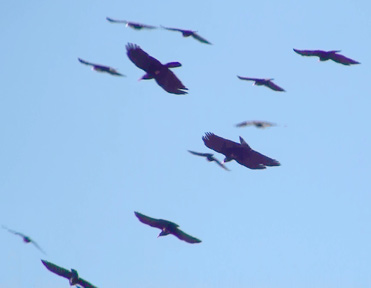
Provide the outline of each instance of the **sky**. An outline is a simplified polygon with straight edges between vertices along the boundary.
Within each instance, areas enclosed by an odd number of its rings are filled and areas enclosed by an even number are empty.
[[[46,251],[47,256],[17,236],[0,229],[0,288],[68,288],[68,281],[48,271],[39,260],[44,259],[67,269],[76,268],[80,276],[100,288],[132,287],[167,288],[173,287],[234,288],[322,288],[371,287],[371,208],[370,183],[371,157],[370,114],[371,100],[368,86],[370,81],[371,5],[369,1],[273,1],[167,1],[36,1],[21,0],[0,2],[1,59],[0,78],[0,224],[30,236]],[[226,164],[229,172],[186,151],[210,152],[221,161],[225,157],[205,147],[201,137],[207,132],[238,142],[241,135],[254,150],[280,161],[281,166],[260,170],[251,170],[233,161]],[[187,95],[168,94],[152,80],[137,81],[144,73],[127,58],[125,48],[126,43],[134,43],[163,63],[178,61],[183,65],[172,70],[189,90]],[[188,244],[172,236],[156,238],[160,231],[140,223],[133,211],[175,222],[186,232],[202,240],[200,244]],[[164,29],[138,31],[108,22],[106,17],[156,25],[196,30],[214,45],[207,45]],[[301,57],[292,48],[337,50],[362,64],[347,67],[331,61],[321,62],[315,57]],[[237,75],[272,79],[287,92],[277,92],[237,79]],[[96,72],[78,62],[78,58],[116,68],[127,77],[116,77]],[[277,123],[276,127],[259,129],[252,127],[238,128],[234,125],[245,120],[263,120]]]

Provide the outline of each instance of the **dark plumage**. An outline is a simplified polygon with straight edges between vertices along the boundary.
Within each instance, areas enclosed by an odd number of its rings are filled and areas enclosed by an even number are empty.
[[[339,50],[326,51],[320,50],[303,50],[293,49],[295,52],[303,56],[315,56],[319,57],[319,61],[323,61],[332,60],[335,62],[348,66],[354,64],[359,64],[361,63],[337,53],[341,51]]]
[[[4,226],[1,227],[9,232],[15,235],[22,237],[23,241],[26,243],[31,243],[39,250],[43,253],[46,254],[36,242],[28,236],[16,231],[10,229]]]
[[[211,149],[217,152],[225,155],[224,163],[233,160],[246,167],[252,169],[264,169],[268,166],[280,166],[280,163],[278,161],[268,157],[254,150],[246,143],[242,137],[240,137],[240,144],[223,138],[216,135],[212,133],[206,133],[202,138],[206,146]]]
[[[250,81],[254,81],[254,83],[253,85],[261,86],[265,86],[275,91],[277,91],[284,92],[285,90],[274,83],[272,82],[273,78],[269,79],[253,78],[237,76],[239,79],[244,80]]]
[[[189,150],[187,151],[191,153],[191,154],[204,157],[210,162],[214,161],[215,162],[221,167],[228,171],[230,171],[226,166],[213,156],[213,154],[209,153],[202,153],[196,152]]]
[[[204,38],[199,35],[196,32],[198,31],[187,30],[175,28],[171,28],[162,26],[161,27],[167,30],[181,32],[183,36],[183,37],[187,37],[191,36],[195,39],[201,42],[202,43],[207,44],[211,44],[209,45],[213,44],[211,43]]]
[[[162,87],[166,92],[174,94],[188,94],[183,90],[188,90],[169,68],[180,67],[182,63],[176,62],[171,62],[164,65],[160,63],[157,59],[149,55],[138,46],[130,43],[126,46],[128,58],[139,68],[147,72],[141,79],[155,79],[158,85]]]
[[[107,66],[105,66],[88,62],[80,58],[78,58],[79,62],[80,62],[83,64],[90,66],[92,66],[92,70],[99,72],[103,72],[116,76],[126,76],[122,74],[121,74],[115,69],[111,67]]]
[[[50,271],[56,274],[69,280],[69,282],[71,286],[75,285],[79,285],[85,288],[95,288],[97,287],[93,285],[87,281],[79,277],[77,271],[73,269],[70,271],[64,268],[58,266],[52,263],[45,260],[41,260],[44,266]]]
[[[264,128],[269,127],[276,126],[276,124],[270,122],[264,121],[246,121],[236,124],[236,127],[239,127],[252,126],[252,125],[258,128]]]
[[[158,27],[154,26],[148,25],[124,20],[117,20],[107,17],[106,18],[109,22],[114,23],[126,24],[126,27],[128,27],[132,28],[136,30],[140,30],[144,28],[147,29],[155,29]]]
[[[201,242],[202,241],[198,239],[187,234],[178,228],[180,226],[176,224],[167,220],[151,218],[138,212],[134,212],[137,218],[143,223],[156,228],[161,229],[161,231],[158,237],[163,236],[167,236],[165,235],[171,234],[184,241],[192,244]]]

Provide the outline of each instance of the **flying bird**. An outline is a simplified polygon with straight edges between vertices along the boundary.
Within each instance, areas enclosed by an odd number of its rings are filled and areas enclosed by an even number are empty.
[[[274,123],[269,122],[265,121],[246,121],[236,124],[236,127],[254,126],[257,128],[263,128],[275,126],[277,125]]]
[[[52,263],[45,260],[41,260],[44,266],[50,271],[60,276],[68,279],[71,286],[75,285],[79,285],[85,288],[95,288],[97,287],[93,285],[87,281],[79,277],[77,271],[73,269],[70,271],[64,268],[58,266]]]
[[[167,30],[181,32],[183,36],[184,37],[188,37],[192,36],[195,39],[201,42],[201,43],[208,44],[212,45],[212,43],[211,43],[204,38],[197,34],[197,31],[187,30],[175,28],[171,28],[162,26],[161,27]]]
[[[303,50],[293,49],[295,52],[303,56],[315,56],[319,57],[319,61],[323,61],[332,60],[335,62],[348,66],[354,64],[360,64],[360,62],[358,62],[352,59],[346,57],[340,54],[337,53],[341,51],[341,50],[324,51],[322,50]]]
[[[39,250],[44,254],[46,254],[36,242],[28,236],[16,231],[10,229],[2,225],[2,228],[7,230],[9,232],[15,235],[22,237],[23,241],[26,243],[31,243]]]
[[[115,69],[111,67],[107,66],[105,66],[88,62],[80,58],[78,58],[79,62],[80,62],[83,64],[90,66],[92,66],[92,70],[99,72],[105,72],[112,75],[117,76],[126,76],[122,74],[121,74]]]
[[[138,46],[134,44],[128,43],[126,47],[128,56],[131,61],[139,68],[145,71],[147,73],[140,79],[146,80],[154,78],[158,85],[162,87],[166,92],[174,94],[188,94],[183,90],[188,90],[170,69],[171,68],[180,67],[182,63],[176,62],[170,62],[166,64],[161,64],[158,60],[153,57],[149,55]]]
[[[212,133],[206,133],[202,138],[206,146],[211,149],[217,152],[225,155],[224,163],[233,160],[246,167],[252,169],[264,169],[268,166],[280,166],[280,163],[278,161],[268,157],[252,149],[241,136],[240,139],[240,144],[223,138],[216,135]]]
[[[228,171],[230,171],[226,166],[213,156],[213,154],[209,153],[202,153],[196,152],[189,150],[188,150],[191,154],[204,157],[210,162],[214,161],[215,162],[221,167]]]
[[[184,241],[192,244],[201,242],[202,241],[198,239],[187,234],[178,228],[180,226],[176,224],[167,220],[151,218],[138,212],[134,212],[137,218],[143,223],[156,228],[161,229],[161,231],[158,237],[163,236],[167,236],[165,235],[171,234]]]
[[[124,20],[117,20],[107,17],[106,16],[106,20],[107,20],[112,23],[115,23],[126,24],[126,27],[128,27],[132,28],[136,30],[140,30],[144,28],[147,29],[156,29],[157,27],[155,26],[138,23]]]
[[[265,86],[275,91],[285,92],[285,90],[274,83],[272,82],[273,78],[268,79],[254,78],[245,77],[237,76],[239,79],[244,80],[250,81],[254,81],[254,83],[253,85],[261,86]]]

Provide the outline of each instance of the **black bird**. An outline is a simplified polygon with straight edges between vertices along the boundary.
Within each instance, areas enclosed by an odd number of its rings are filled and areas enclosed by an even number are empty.
[[[252,126],[252,125],[258,128],[263,128],[275,126],[277,125],[274,123],[269,122],[265,121],[246,121],[236,124],[236,127]]]
[[[106,18],[109,22],[114,23],[126,24],[126,27],[130,27],[136,30],[140,30],[144,28],[147,29],[155,29],[158,27],[154,26],[148,25],[124,20],[117,20],[107,17]]]
[[[139,68],[145,71],[147,73],[140,79],[155,79],[158,85],[162,87],[166,92],[174,94],[188,94],[183,90],[188,90],[169,68],[180,67],[182,63],[176,62],[170,62],[164,65],[160,63],[157,59],[149,55],[138,46],[134,44],[128,43],[126,47],[128,56],[131,61]]]
[[[210,162],[214,161],[215,162],[221,167],[228,171],[230,171],[226,166],[213,156],[213,154],[209,153],[202,153],[196,152],[189,150],[187,151],[191,153],[191,154],[204,157]]]
[[[358,62],[352,59],[346,57],[340,54],[337,53],[341,51],[341,50],[324,51],[322,50],[303,50],[293,49],[295,52],[303,56],[315,56],[319,57],[319,61],[323,61],[332,60],[335,62],[348,66],[354,64],[360,64],[360,62]]]
[[[175,28],[171,28],[162,26],[161,27],[167,30],[181,32],[183,36],[183,37],[187,37],[191,36],[195,39],[201,42],[201,43],[210,44],[210,45],[213,43],[211,43],[204,38],[199,35],[196,32],[198,31],[187,30]]]
[[[195,243],[199,243],[202,241],[198,239],[187,234],[178,228],[180,226],[176,224],[167,220],[151,218],[138,212],[134,212],[137,218],[143,223],[156,228],[161,229],[161,231],[158,237],[163,236],[167,236],[165,235],[171,234],[184,241],[191,244]]]
[[[92,66],[92,70],[99,72],[105,72],[112,75],[117,76],[125,76],[125,75],[118,73],[116,69],[112,68],[113,67],[105,66],[88,62],[80,58],[78,58],[79,62],[80,62],[83,64],[90,66]]]
[[[284,92],[285,90],[274,83],[272,82],[273,78],[268,79],[254,78],[245,77],[237,76],[239,79],[244,80],[251,81],[255,81],[253,85],[261,86],[265,86],[275,91],[277,91]]]
[[[10,229],[2,225],[2,228],[5,229],[11,233],[19,236],[22,237],[23,241],[26,243],[31,243],[44,254],[46,254],[36,242],[28,236],[16,231]]]
[[[65,278],[69,279],[70,286],[77,285],[79,285],[85,288],[95,288],[97,287],[93,285],[87,281],[79,277],[77,271],[73,269],[70,271],[64,268],[58,266],[52,263],[45,260],[41,260],[45,267],[50,271],[56,274]]]
[[[246,167],[252,169],[264,169],[268,166],[280,166],[280,163],[278,161],[268,157],[252,149],[245,141],[241,136],[240,139],[240,144],[223,138],[216,135],[212,133],[206,133],[202,138],[206,146],[211,149],[217,152],[225,155],[224,163],[233,160]]]

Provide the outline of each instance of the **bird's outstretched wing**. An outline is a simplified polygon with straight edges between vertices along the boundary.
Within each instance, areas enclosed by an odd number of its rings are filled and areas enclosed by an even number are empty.
[[[166,220],[153,218],[142,214],[138,212],[134,212],[136,216],[139,220],[141,222],[152,227],[159,228],[157,229],[162,229],[168,224],[174,225],[174,227],[178,227],[179,225],[170,221]]]
[[[211,157],[214,155],[210,153],[202,153],[189,150],[187,151],[194,155],[205,157]]]
[[[189,93],[188,92],[184,90],[188,90],[188,89],[177,77],[170,69],[164,66],[163,66],[154,77],[156,82],[160,86],[166,91],[169,93],[176,94],[180,95]]]
[[[128,21],[124,20],[117,20],[107,17],[106,16],[106,20],[112,23],[120,23],[127,24]]]
[[[176,28],[166,27],[161,25],[160,27],[167,30],[172,31],[182,32],[181,33],[188,31],[186,30]]]
[[[339,54],[335,53],[331,55],[331,59],[336,62],[344,65],[359,64],[361,63],[344,56],[344,55]]]
[[[81,278],[78,278],[78,280],[77,284],[78,284],[85,288],[97,288],[97,287],[93,285],[89,282]]]
[[[56,274],[65,278],[70,279],[72,275],[72,272],[66,269],[56,265],[52,263],[45,260],[41,260],[41,261],[46,268],[50,271]]]
[[[271,89],[275,91],[285,92],[285,90],[277,85],[271,81],[270,80],[266,82],[265,86],[266,86]]]
[[[238,76],[237,74],[237,76],[240,80],[253,81],[258,81],[263,79],[257,78],[246,77]]]
[[[229,169],[220,161],[216,158],[213,157],[214,160],[219,166],[228,171],[230,171],[230,169]]]
[[[81,62],[83,64],[91,66],[94,66],[97,65],[90,62],[84,60],[80,58],[78,58],[79,62]]]
[[[202,43],[212,45],[212,43],[207,40],[206,39],[202,37],[198,34],[195,32],[193,33],[192,34],[193,38],[194,38]]]
[[[201,240],[198,239],[188,234],[177,228],[172,231],[172,234],[181,240],[185,241],[185,242],[193,244],[196,243],[201,243]]]
[[[303,50],[293,49],[295,52],[303,56],[315,56],[319,57],[326,51],[318,50]]]
[[[241,145],[240,144],[224,138],[218,136],[212,133],[208,132],[202,137],[202,139],[207,147],[219,153],[226,155],[228,150],[233,149],[239,149]]]
[[[127,54],[130,60],[139,68],[151,74],[155,74],[156,71],[161,69],[163,65],[162,66],[161,62],[156,59],[148,54],[137,45],[135,44],[130,43],[126,44]]]
[[[21,233],[8,228],[6,226],[2,225],[2,228],[15,235],[21,236],[23,238],[29,238],[28,236]]]

